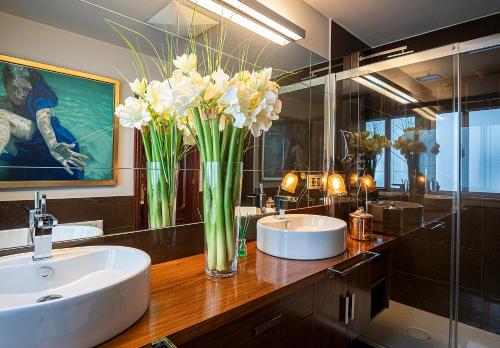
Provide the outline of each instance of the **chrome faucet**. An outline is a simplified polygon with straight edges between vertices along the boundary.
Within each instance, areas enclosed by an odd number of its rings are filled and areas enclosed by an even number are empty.
[[[34,207],[28,210],[29,236],[29,245],[33,245],[33,261],[49,258],[52,256],[52,230],[58,223],[57,219],[52,215],[46,212],[47,199],[45,194],[43,194],[40,200],[39,196],[40,196],[39,192],[35,192],[34,199]]]

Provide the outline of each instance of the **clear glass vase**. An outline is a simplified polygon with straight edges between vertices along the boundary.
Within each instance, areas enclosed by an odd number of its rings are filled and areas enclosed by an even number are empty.
[[[150,229],[164,228],[174,226],[176,217],[176,202],[178,179],[178,169],[176,165],[174,168],[167,168],[160,162],[149,162],[147,165],[147,196],[148,218],[148,224]]]
[[[242,162],[227,162],[202,162],[203,201],[205,248],[205,255],[206,263],[205,270],[207,274],[212,277],[228,277],[233,275],[237,272],[238,238],[240,222],[240,217],[235,215],[235,208],[240,205],[241,196],[242,166]]]

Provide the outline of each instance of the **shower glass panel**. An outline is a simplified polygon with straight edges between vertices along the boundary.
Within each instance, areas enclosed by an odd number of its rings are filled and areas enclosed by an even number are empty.
[[[458,343],[465,347],[500,347],[500,278],[498,274],[500,267],[500,46],[494,46],[489,48],[467,52],[460,55],[461,140],[460,231],[459,256],[460,260],[458,288]]]
[[[369,343],[390,347],[419,347],[425,341],[446,347],[454,330],[455,267],[457,256],[454,252],[458,198],[459,159],[458,72],[459,55],[456,48],[446,47],[359,68],[336,74],[335,93],[335,169],[345,174],[351,195],[350,210],[363,205],[374,217],[375,232],[396,237],[392,250],[391,261],[390,300],[388,309],[380,313],[372,313],[374,320],[361,339]],[[376,190],[363,193],[363,187],[356,180],[370,174],[376,181]]]
[[[342,202],[336,206],[336,215],[342,218],[358,206],[363,206],[374,215],[374,229],[379,233],[394,236],[391,261],[390,302],[387,310],[375,314],[371,325],[359,339],[375,346],[395,347],[500,347],[500,341],[500,223],[500,33],[489,37],[450,45],[334,74],[333,118],[335,170],[344,173],[349,189],[348,209],[341,209]],[[376,182],[375,189],[364,192],[359,178],[370,174]]]

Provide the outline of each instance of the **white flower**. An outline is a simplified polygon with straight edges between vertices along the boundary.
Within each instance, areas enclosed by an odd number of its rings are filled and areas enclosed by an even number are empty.
[[[157,114],[161,115],[173,106],[173,92],[171,88],[168,79],[162,82],[158,81],[151,81],[147,87],[146,94],[146,99],[150,106]]]
[[[144,98],[146,92],[147,84],[147,80],[145,79],[140,80],[136,78],[133,82],[129,84],[131,89],[134,94]]]
[[[197,71],[193,71],[187,76],[182,75],[179,70],[175,70],[171,81],[173,89],[173,105],[178,115],[184,114],[186,110],[192,107],[198,106],[200,101],[201,95],[203,94],[209,83],[209,77],[202,77]]]
[[[189,54],[191,55],[184,54],[181,56],[177,56],[177,58],[173,60],[173,63],[176,68],[180,70],[183,74],[187,74],[191,71],[196,71],[197,67],[197,58],[195,54]]]
[[[183,134],[183,143],[187,145],[195,145],[195,141],[194,137],[196,136],[196,129],[193,121],[192,116],[184,115],[182,115],[176,118],[177,127]]]
[[[119,123],[123,126],[129,128],[136,128],[140,130],[143,126],[147,125],[151,120],[151,116],[147,109],[147,105],[142,100],[132,97],[127,97],[124,104],[120,104],[116,109],[115,113],[119,119]]]

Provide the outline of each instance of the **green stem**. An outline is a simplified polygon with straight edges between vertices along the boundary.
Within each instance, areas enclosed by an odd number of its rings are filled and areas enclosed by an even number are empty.
[[[233,235],[234,207],[232,200],[232,186],[234,178],[233,176],[235,153],[240,130],[234,127],[231,136],[227,161],[227,166],[224,189],[224,206],[225,228],[227,242],[226,244],[228,256],[227,254],[228,261],[233,259],[235,251],[235,243]]]
[[[209,119],[211,133],[213,160],[215,168],[213,168],[216,181],[212,183],[216,186],[213,189],[213,201],[216,217],[215,223],[217,236],[217,269],[221,271],[228,269],[226,259],[226,246],[229,240],[227,237],[227,230],[224,234],[224,209],[223,202],[222,169],[220,149],[220,133],[218,127],[218,118]]]

